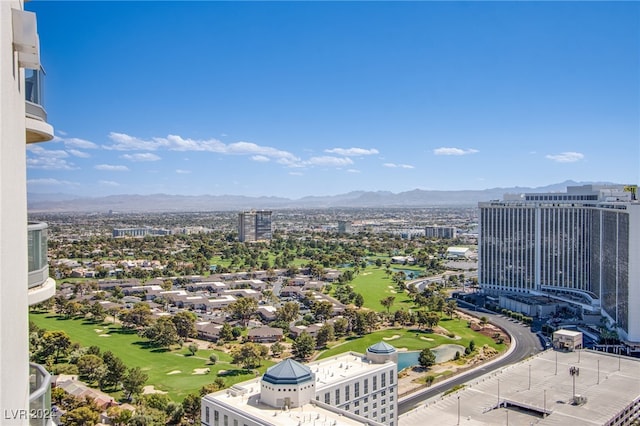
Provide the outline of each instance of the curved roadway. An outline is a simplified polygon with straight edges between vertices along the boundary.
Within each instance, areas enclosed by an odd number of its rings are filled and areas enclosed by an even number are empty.
[[[541,351],[542,347],[536,334],[531,332],[530,328],[518,323],[510,321],[506,318],[498,315],[490,311],[482,310],[477,311],[459,308],[458,309],[463,312],[477,317],[486,316],[489,322],[502,328],[510,335],[515,348],[509,353],[494,361],[457,375],[439,384],[432,385],[431,387],[415,392],[405,397],[398,401],[398,415],[401,415],[419,406],[422,402],[448,390],[454,386],[465,383],[485,374],[489,372],[520,361],[532,355]]]

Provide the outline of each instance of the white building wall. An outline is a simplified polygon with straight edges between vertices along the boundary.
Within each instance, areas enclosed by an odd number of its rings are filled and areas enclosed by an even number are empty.
[[[629,228],[630,232],[629,239],[629,331],[627,339],[634,342],[640,342],[640,204],[634,204],[629,207]]]
[[[315,376],[313,376],[313,380],[297,385],[288,384],[290,385],[280,384],[276,385],[263,381],[260,384],[261,388],[260,395],[261,402],[275,408],[292,409],[308,403],[309,401],[313,400],[315,393]]]
[[[223,406],[222,404],[212,402],[211,400],[203,399],[201,409],[201,422],[202,426],[263,426],[267,424],[264,420],[251,417],[231,408]],[[274,422],[273,424],[278,424]]]
[[[0,6],[0,97],[0,425],[16,425],[28,423],[26,417],[6,415],[7,410],[23,410],[28,413],[29,404],[28,367],[28,310],[27,285],[28,279],[27,240],[26,164],[24,70],[18,67],[16,56],[13,51],[12,18],[11,8],[22,9],[21,3],[17,1],[1,1]]]
[[[316,400],[372,420],[391,426],[397,426],[397,365],[393,361],[380,365],[381,368],[363,375],[345,377],[345,380],[325,386],[318,385],[316,392]]]

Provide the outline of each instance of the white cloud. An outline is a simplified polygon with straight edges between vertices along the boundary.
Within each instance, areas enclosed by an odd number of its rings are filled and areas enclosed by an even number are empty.
[[[104,147],[105,149],[127,151],[133,150],[148,151],[154,151],[162,148],[173,151],[181,151],[210,152],[222,154],[229,154],[253,156],[258,155],[277,160],[279,164],[294,166],[300,162],[300,159],[288,151],[281,150],[271,147],[258,145],[254,143],[241,141],[229,144],[226,144],[216,139],[200,140],[185,138],[178,135],[169,135],[165,138],[155,137],[150,140],[144,140],[136,137],[121,133],[112,132],[108,135],[113,144]]]
[[[352,148],[340,148],[326,149],[325,152],[332,153],[344,156],[361,156],[378,154],[380,152],[376,149],[372,148],[373,149],[367,149],[354,147]]]
[[[30,185],[50,185],[54,186],[61,185],[78,185],[78,183],[62,180],[55,179],[53,178],[39,178],[37,179],[31,179],[27,180],[27,184]]]
[[[556,162],[563,163],[568,163],[580,161],[584,159],[584,155],[582,153],[574,152],[563,152],[559,154],[550,155],[552,154],[546,155],[546,158]]]
[[[130,169],[126,166],[122,165],[120,165],[98,164],[100,165],[96,165],[93,167],[97,170],[106,171],[127,171]]]
[[[76,157],[84,158],[88,158],[92,156],[91,155],[85,152],[78,150],[74,149],[70,149],[69,148],[68,153]]]
[[[33,154],[38,156],[42,156],[60,158],[66,158],[69,156],[67,152],[63,150],[48,150],[42,147],[42,146],[30,144],[31,145],[27,145],[27,151]]]
[[[120,186],[120,184],[118,182],[105,180],[102,180],[98,181],[99,184],[105,186],[112,186],[110,187]]]
[[[327,156],[321,156],[317,157],[312,157],[304,163],[311,165],[318,166],[327,166],[340,167],[350,165],[354,163],[350,158],[342,157],[344,158],[339,157]]]
[[[103,146],[105,149],[126,151],[133,150],[153,151],[159,148],[163,143],[155,140],[143,140],[123,133],[111,132],[108,136],[114,143],[108,146]]]
[[[27,167],[31,169],[54,170],[72,170],[76,168],[73,164],[64,159],[70,156],[65,150],[49,150],[37,145],[27,145],[28,156],[26,160]]]
[[[297,172],[293,171],[288,173],[290,174],[288,175],[297,176],[303,176],[304,174],[300,172]]]
[[[440,155],[459,156],[477,153],[479,151],[475,149],[464,149],[452,147],[442,147],[440,148],[434,149],[433,153],[436,155]]]
[[[217,152],[224,153],[226,145],[216,139],[203,140],[185,139],[177,135],[170,135],[166,138],[153,138],[163,145],[166,145],[169,150],[178,151],[200,151]]]
[[[162,149],[172,151],[197,152],[210,152],[225,155],[239,155],[248,156],[252,161],[261,162],[273,161],[283,166],[301,168],[309,166],[342,167],[354,164],[349,156],[361,156],[378,154],[378,150],[361,148],[335,148],[324,151],[341,155],[342,156],[318,156],[307,159],[302,159],[290,152],[272,147],[259,145],[251,142],[242,141],[226,144],[214,138],[205,140],[185,138],[178,135],[169,135],[165,137],[155,137],[148,139],[142,139],[122,133],[110,132],[109,137],[113,144],[104,147],[107,149],[125,151],[153,151]],[[133,161],[152,161],[158,156],[149,153],[145,154],[127,154],[120,157]],[[412,167],[400,165],[399,167]]]
[[[179,174],[190,174],[191,172],[190,170],[176,169],[176,173]]]
[[[78,148],[87,149],[97,149],[98,145],[90,141],[78,138],[63,138],[62,140],[66,147]]]
[[[138,153],[134,154],[125,154],[120,157],[122,158],[131,161],[138,162],[142,162],[157,161],[161,159],[161,157],[155,154],[151,153]]]
[[[413,165],[405,164],[388,163],[384,163],[383,166],[389,168],[398,168],[409,169],[413,169],[415,168]]]
[[[361,173],[361,171],[356,169],[347,169],[347,172],[352,173]]]

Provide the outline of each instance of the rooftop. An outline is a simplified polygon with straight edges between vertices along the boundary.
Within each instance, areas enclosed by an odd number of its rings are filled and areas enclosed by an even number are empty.
[[[587,350],[568,352],[548,350],[522,362],[488,374],[470,382],[460,391],[429,400],[426,404],[400,417],[398,422],[403,426],[422,426],[426,417],[436,424],[455,424],[458,418],[458,400],[461,424],[470,426],[504,424],[530,425],[602,425],[640,397],[640,360]],[[583,405],[573,405],[573,379],[575,379],[575,393],[587,399]],[[570,374],[570,367],[577,367],[580,373],[574,376]],[[545,418],[542,414],[545,410],[549,413]],[[502,408],[497,408],[499,398]]]
[[[307,364],[316,375],[316,390],[319,390],[326,386],[331,386],[344,380],[368,373],[372,371],[380,369],[385,364],[377,364],[371,363],[361,354],[353,352],[349,352],[330,358]]]
[[[310,368],[292,359],[286,359],[267,369],[267,370],[263,377],[263,380],[269,383],[278,385],[281,384],[298,384],[313,380]]]
[[[388,354],[396,352],[396,348],[389,344],[385,342],[381,341],[371,346],[367,349],[367,351],[375,354]]]
[[[260,378],[252,380],[235,385],[230,389],[206,395],[204,399],[216,400],[237,410],[242,411],[244,415],[257,419],[266,424],[277,424],[281,426],[321,425],[330,426],[362,426],[364,422],[345,416],[321,407],[320,404],[309,403],[297,408],[289,410],[272,407],[260,402]],[[368,421],[369,424],[378,424],[372,421]]]
[[[575,337],[581,335],[582,335],[582,333],[578,331],[571,330],[565,329],[560,329],[556,331],[555,330],[554,335],[562,335],[570,337]]]

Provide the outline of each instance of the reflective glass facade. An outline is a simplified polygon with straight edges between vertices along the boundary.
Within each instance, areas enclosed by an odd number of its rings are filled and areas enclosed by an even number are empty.
[[[585,295],[582,302],[590,300],[596,310],[599,302],[602,313],[610,317],[619,329],[627,333],[630,327],[630,300],[636,298],[640,291],[639,277],[633,271],[632,257],[637,255],[637,247],[630,236],[637,235],[639,226],[637,214],[631,214],[631,206],[637,207],[637,201],[611,203],[602,201],[593,203],[594,196],[586,194],[572,195],[567,201],[545,200],[546,195],[540,194],[526,199],[480,203],[479,270],[479,282],[482,288],[490,292],[532,292],[559,291]],[[577,201],[570,198],[582,198]]]

